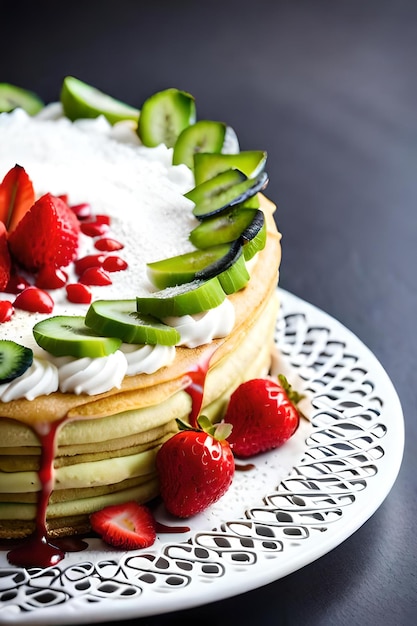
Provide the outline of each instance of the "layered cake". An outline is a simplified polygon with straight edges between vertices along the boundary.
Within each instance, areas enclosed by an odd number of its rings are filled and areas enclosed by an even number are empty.
[[[147,121],[143,107],[143,129],[139,133],[137,119],[76,113],[57,102],[33,117],[21,109],[0,115],[0,205],[3,201],[1,240],[3,283],[1,291],[0,367],[0,538],[24,538],[44,524],[52,537],[84,532],[89,528],[89,514],[108,505],[127,501],[148,502],[159,493],[154,459],[161,444],[177,431],[176,418],[192,422],[201,411],[213,421],[221,419],[230,395],[242,381],[268,373],[278,304],[276,294],[280,256],[280,237],[273,219],[274,206],[259,190],[265,188],[264,153],[240,152],[236,136],[222,124],[218,148],[197,147],[203,133],[212,138],[210,124],[200,126],[191,115],[187,123],[197,134],[178,149],[171,140],[147,139]],[[18,210],[29,187],[34,195],[34,203],[20,215]],[[61,238],[57,244],[56,224],[48,216],[58,217]],[[12,211],[5,217],[5,196]],[[190,152],[201,156],[190,161]],[[236,215],[245,216],[241,226]]]

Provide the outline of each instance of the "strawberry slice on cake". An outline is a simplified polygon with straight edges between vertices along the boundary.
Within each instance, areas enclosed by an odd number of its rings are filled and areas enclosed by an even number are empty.
[[[9,235],[9,248],[15,260],[28,271],[35,272],[46,266],[59,267],[65,267],[75,258],[78,246],[79,224],[77,218],[65,202],[60,198],[47,193],[38,200],[24,216],[13,231]]]

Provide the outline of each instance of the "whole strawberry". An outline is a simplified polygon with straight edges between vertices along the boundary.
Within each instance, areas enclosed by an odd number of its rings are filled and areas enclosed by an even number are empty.
[[[169,512],[178,517],[185,518],[201,512],[218,500],[225,493],[232,483],[235,466],[232,452],[226,438],[230,433],[231,427],[222,423],[213,426],[207,416],[200,416],[198,420],[198,428],[192,428],[178,420],[179,427],[183,429],[164,443],[158,452],[156,462],[160,483],[160,492],[166,508]]]
[[[24,216],[9,236],[9,248],[12,255],[19,265],[32,272],[40,271],[44,266],[57,267],[65,267],[75,258],[78,247],[78,240],[80,227],[75,215],[63,200],[48,193],[41,197]]]
[[[231,396],[225,417],[225,422],[230,423],[233,427],[229,442],[234,454],[239,457],[246,458],[280,446],[292,436],[298,428],[300,417],[297,404],[303,396],[293,390],[284,376],[280,375],[277,382],[271,379],[252,379],[240,385]]]

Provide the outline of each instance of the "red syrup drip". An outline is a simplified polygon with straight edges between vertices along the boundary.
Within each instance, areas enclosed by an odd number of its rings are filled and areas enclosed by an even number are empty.
[[[194,366],[187,374],[188,384],[185,388],[185,390],[190,396],[192,403],[192,407],[189,416],[189,422],[192,427],[197,427],[197,419],[200,413],[203,401],[204,389],[206,377],[208,372],[211,358],[217,348],[213,347],[208,354],[205,354],[203,359]]]
[[[48,424],[43,424],[35,429],[41,444],[41,451],[40,468],[38,473],[41,486],[38,499],[34,533],[21,545],[14,548],[7,554],[9,563],[16,566],[25,567],[47,567],[55,565],[64,558],[65,552],[48,540],[46,521],[46,513],[49,500],[54,484],[54,469],[55,445],[58,431],[64,420]]]
[[[178,534],[185,533],[189,532],[191,530],[190,527],[186,526],[172,526],[164,524],[161,523],[156,521],[155,527],[158,534],[170,533],[174,533]]]
[[[235,461],[235,470],[237,471],[244,472],[253,470],[256,466],[252,463],[243,464],[237,463]]]

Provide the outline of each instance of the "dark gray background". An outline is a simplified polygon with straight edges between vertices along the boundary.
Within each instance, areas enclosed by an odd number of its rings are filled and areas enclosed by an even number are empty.
[[[189,611],[127,622],[145,626],[191,624],[223,626],[228,623],[265,625],[405,625],[417,623],[416,536],[417,501],[416,352],[417,281],[416,277],[417,201],[417,2],[413,0],[310,0],[266,1],[123,1],[111,2],[1,2],[0,79],[33,89],[47,101],[57,99],[62,78],[70,73],[138,107],[149,94],[172,85],[190,91],[196,98],[199,118],[222,119],[235,127],[243,148],[268,150],[269,196],[278,203],[277,221],[284,235],[281,286],[330,313],[356,334],[373,351],[388,372],[400,395],[406,419],[406,445],[403,465],[396,484],[382,506],[358,532],[326,556],[286,578],[245,595]]]

